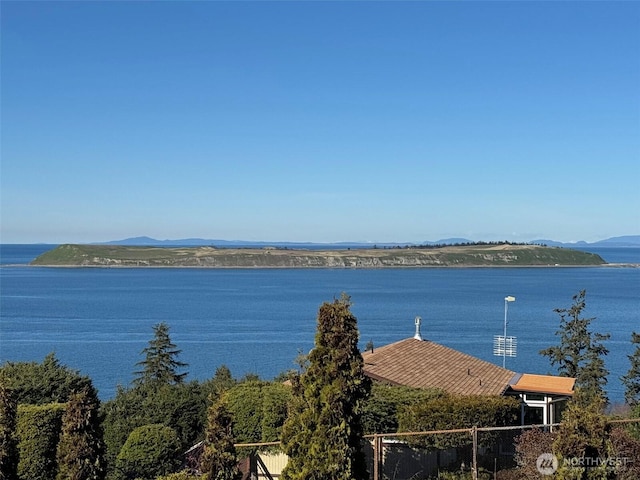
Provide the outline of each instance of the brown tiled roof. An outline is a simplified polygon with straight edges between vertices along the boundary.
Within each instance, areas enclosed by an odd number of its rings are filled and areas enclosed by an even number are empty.
[[[576,378],[544,375],[527,374],[523,374],[510,386],[512,390],[519,392],[525,392],[542,393],[562,395],[573,395],[573,391]]]
[[[374,353],[367,351],[362,354],[365,364],[364,369],[369,378],[390,384],[424,388],[439,388],[453,394],[474,395],[502,395],[508,387],[516,373],[472,356],[430,341],[411,338],[374,349]]]

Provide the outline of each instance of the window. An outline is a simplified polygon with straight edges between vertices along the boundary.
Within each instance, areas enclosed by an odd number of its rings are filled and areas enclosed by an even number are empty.
[[[524,415],[523,422],[525,425],[544,424],[544,407],[533,407],[525,404],[524,409]]]
[[[543,401],[545,400],[545,396],[542,394],[527,393],[525,396],[525,401]]]

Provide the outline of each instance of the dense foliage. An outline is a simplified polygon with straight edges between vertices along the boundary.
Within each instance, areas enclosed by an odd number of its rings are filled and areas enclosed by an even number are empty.
[[[207,473],[209,480],[235,480],[240,479],[241,475],[237,467],[237,463],[236,451],[234,446],[233,421],[231,413],[228,410],[226,404],[226,396],[214,402],[208,409],[206,433],[203,452],[200,466],[201,471]]]
[[[553,443],[553,450],[559,458],[598,458],[603,459],[607,457],[608,451],[607,447],[608,427],[607,419],[604,413],[604,400],[600,398],[588,403],[575,400],[571,401],[563,413],[563,419]],[[596,471],[591,471],[590,478],[599,478]],[[607,474],[604,466],[600,474]],[[561,466],[559,470],[561,475],[565,469]]]
[[[563,421],[557,431],[553,432],[534,430],[526,432],[516,438],[515,442],[518,478],[529,479],[540,479],[540,473],[537,469],[536,461],[541,453],[552,453],[558,462],[554,478],[565,480],[606,480],[610,479],[633,480],[640,478],[640,465],[637,461],[640,457],[640,441],[633,438],[623,427],[613,427],[603,412],[604,399],[598,399],[589,405],[579,401],[571,401],[563,416]]]
[[[16,435],[17,411],[17,404],[11,390],[7,387],[5,378],[4,380],[0,374],[0,480],[11,480],[17,478],[18,456],[18,447]]]
[[[560,338],[559,345],[550,347],[541,351],[542,355],[549,357],[552,366],[558,365],[559,375],[576,378],[575,387],[582,392],[582,399],[587,402],[597,398],[607,399],[604,387],[606,385],[608,372],[605,367],[603,357],[608,354],[608,349],[601,343],[609,339],[610,335],[591,332],[589,328],[594,318],[587,318],[581,317],[586,306],[586,291],[582,290],[578,294],[573,296],[573,305],[568,309],[557,309],[553,310],[560,316],[560,327],[556,333]]]
[[[53,403],[42,405],[18,405],[17,427],[16,432],[18,440],[18,452],[19,456],[18,471],[18,478],[22,480],[55,480],[57,469],[56,454],[61,428],[65,405],[60,403]]]
[[[133,430],[127,439],[116,459],[116,477],[125,480],[153,480],[158,476],[175,472],[179,469],[181,462],[179,457],[180,449],[180,443],[177,433],[171,428],[161,424],[144,425]]]
[[[99,403],[96,393],[93,389],[86,388],[81,391],[70,395],[65,412],[62,419],[62,429],[57,451],[58,473],[57,480],[99,480],[105,477],[105,449],[99,415]]]
[[[6,381],[7,387],[11,389],[13,397],[18,404],[46,404],[54,402],[65,403],[71,393],[86,388],[93,388],[89,377],[80,375],[80,373],[61,364],[54,354],[52,353],[45,357],[42,363],[32,362],[6,362],[0,369],[0,373]]]
[[[406,432],[433,431],[440,430],[470,428],[474,426],[481,427],[518,425],[520,413],[520,404],[518,400],[512,397],[474,395],[476,396],[444,395],[403,409],[399,416],[399,430]],[[469,434],[465,433],[441,434],[418,437],[410,443],[426,448],[439,449],[461,446],[469,443],[470,439]],[[487,434],[482,436],[482,443],[489,445],[493,443],[495,437]]]
[[[541,477],[537,462],[541,455],[553,452],[553,442],[555,438],[555,434],[535,428],[530,430],[525,431],[515,439],[515,459],[518,466],[518,478],[525,480],[537,480]]]
[[[620,459],[625,459],[622,464],[618,466],[616,473],[617,480],[636,480],[640,479],[640,440],[632,437],[625,428],[615,427],[609,433],[610,456]]]
[[[202,388],[206,398],[210,395],[217,397],[237,384],[238,382],[234,379],[230,370],[226,365],[221,365],[216,370],[213,377],[202,384]]]
[[[635,348],[633,353],[628,356],[630,363],[630,367],[626,375],[621,378],[622,382],[625,387],[625,399],[627,403],[633,407],[640,404],[640,333],[632,332],[631,341]]]
[[[370,391],[370,381],[364,374],[364,363],[358,348],[357,318],[350,312],[350,299],[344,295],[332,303],[324,303],[319,310],[314,348],[309,355],[309,366],[299,379],[294,379],[291,404],[288,417],[283,428],[282,439],[284,449],[290,458],[281,478],[287,480],[357,480],[369,478],[362,448],[363,433],[362,420],[363,403]]]
[[[204,480],[203,476],[197,474],[193,474],[186,470],[181,471],[177,472],[166,475],[159,476],[156,480]]]
[[[291,393],[291,388],[280,383],[273,383],[261,381],[249,381],[241,383],[227,391],[225,395],[226,405],[234,419],[234,432],[237,443],[274,442],[279,441],[282,427],[287,415],[287,406]]]
[[[102,413],[104,417],[104,438],[107,448],[107,459],[110,466],[108,478],[113,478],[113,465],[131,434],[139,427],[154,424],[161,424],[172,429],[176,435],[180,449],[184,451],[194,444],[202,434],[206,415],[206,393],[198,382],[184,383],[187,373],[177,373],[178,369],[187,366],[176,359],[180,352],[170,338],[168,325],[164,322],[153,326],[154,335],[149,344],[142,352],[145,356],[144,360],[137,364],[144,368],[136,373],[132,388],[127,389],[119,387],[115,398],[103,404]]]
[[[444,391],[433,389],[423,389],[401,386],[394,386],[376,383],[372,385],[371,393],[364,404],[363,409],[362,418],[364,430],[366,434],[380,433],[392,433],[397,431],[399,426],[398,416],[405,408],[431,400],[445,395]]]
[[[104,438],[107,448],[107,455],[109,463],[113,465],[115,459],[131,432],[136,428],[144,425],[160,423],[172,428],[177,434],[182,449],[186,450],[200,439],[203,431],[206,418],[206,400],[200,384],[196,382],[167,385],[150,384],[137,386],[130,389],[119,388],[114,399],[104,403],[102,409],[104,417]]]
[[[267,382],[249,374],[238,382],[225,365],[219,367],[211,379],[201,383],[185,381],[186,374],[177,371],[186,365],[175,359],[180,352],[171,341],[167,324],[156,325],[134,384],[129,388],[119,387],[115,397],[101,405],[89,378],[61,364],[52,353],[41,362],[6,363],[0,367],[0,480],[84,480],[150,478],[163,474],[166,480],[192,480],[188,472],[175,473],[186,450],[205,438],[203,464],[211,479],[230,479],[236,476],[236,453],[233,443],[280,441],[291,458],[282,478],[292,480],[356,480],[368,478],[361,449],[363,433],[451,429],[514,424],[520,417],[516,399],[501,397],[456,397],[440,391],[373,384],[364,375],[362,358],[358,350],[357,319],[351,314],[348,296],[320,306],[314,350],[300,359],[301,371],[283,375],[291,385],[279,381]],[[590,319],[581,318],[585,305],[585,291],[575,296],[572,308],[554,310],[561,316],[560,345],[543,351],[564,375],[578,377],[578,393],[565,412],[564,427],[553,437],[522,438],[521,457],[533,458],[536,445],[551,449],[560,457],[573,455],[620,456],[640,458],[640,425],[611,430],[603,411],[606,374],[602,357],[608,353],[601,342],[609,337],[589,332]],[[632,366],[623,380],[633,416],[640,417],[640,333],[631,334],[636,351],[629,358]],[[423,437],[414,444],[431,448],[453,448],[470,442],[467,434]],[[617,472],[619,478],[640,478],[636,469]],[[482,434],[480,443],[488,445],[493,437]]]
[[[145,359],[137,364],[143,368],[135,373],[134,385],[139,385],[152,383],[169,384],[181,383],[187,375],[187,372],[178,373],[178,369],[182,368],[188,365],[176,359],[181,352],[171,340],[169,334],[169,326],[163,322],[153,326],[154,333],[154,337],[150,340],[148,346],[141,352],[145,355]]]

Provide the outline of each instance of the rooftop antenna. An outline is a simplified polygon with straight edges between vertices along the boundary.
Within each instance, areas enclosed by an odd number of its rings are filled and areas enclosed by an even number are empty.
[[[503,335],[494,335],[494,345],[493,352],[495,356],[503,356],[503,368],[505,368],[507,356],[511,357],[515,357],[517,353],[517,340],[515,336],[507,336],[507,321],[508,303],[516,301],[514,296],[507,296],[504,300],[504,318]]]
[[[415,323],[416,331],[415,329],[414,339],[422,341],[423,339],[420,332],[421,318],[420,316],[416,316],[415,319]]]

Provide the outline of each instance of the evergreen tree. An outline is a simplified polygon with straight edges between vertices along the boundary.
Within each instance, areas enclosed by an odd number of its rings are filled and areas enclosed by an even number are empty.
[[[107,457],[110,470],[114,467],[116,457],[132,431],[136,428],[144,425],[162,423],[174,429],[177,433],[181,444],[179,448],[186,450],[200,439],[206,422],[207,398],[200,385],[196,382],[185,382],[180,384],[167,385],[145,384],[128,389],[118,388],[116,396],[102,404],[104,439],[107,446]]]
[[[17,478],[18,460],[18,448],[16,435],[17,417],[17,403],[11,391],[6,384],[6,380],[0,375],[0,480],[12,480]]]
[[[288,417],[283,427],[282,440],[284,449],[290,459],[281,477],[286,480],[359,480],[368,478],[362,446],[363,435],[362,418],[363,404],[371,389],[370,380],[364,374],[364,363],[358,348],[357,320],[350,310],[350,298],[344,294],[332,303],[324,303],[319,309],[314,349],[310,352],[308,369],[299,377],[295,377]]]
[[[86,388],[81,391],[71,395],[62,419],[62,430],[57,452],[58,468],[57,480],[99,480],[105,477],[105,466],[104,457],[105,449],[99,415],[99,403],[95,390]]]
[[[169,334],[169,326],[163,322],[153,326],[154,334],[154,338],[149,341],[149,345],[141,353],[145,355],[145,359],[137,364],[143,369],[134,373],[138,376],[134,380],[135,385],[155,383],[162,384],[173,384],[182,383],[183,379],[187,376],[187,373],[177,373],[178,369],[188,365],[175,359],[181,352],[171,340]]]
[[[238,468],[238,464],[234,442],[232,417],[226,406],[224,396],[211,404],[208,411],[204,450],[201,459],[200,468],[202,472],[208,473],[208,480],[237,480],[242,477]]]
[[[57,472],[57,450],[66,404],[60,403],[52,403],[43,405],[18,404],[16,435],[18,442],[18,480],[55,480]]]
[[[578,294],[573,296],[573,305],[568,309],[557,309],[553,310],[560,316],[560,328],[555,332],[560,338],[560,344],[540,351],[543,356],[549,357],[552,366],[557,364],[560,376],[576,378],[576,388],[582,391],[581,399],[585,401],[598,397],[607,400],[604,388],[607,382],[608,372],[605,367],[603,357],[608,354],[608,349],[601,343],[611,336],[607,334],[592,333],[589,329],[591,322],[596,318],[580,318],[586,306],[586,291],[582,290]]]
[[[635,350],[633,354],[628,356],[630,363],[630,368],[626,375],[620,378],[625,386],[625,399],[628,404],[633,407],[640,404],[640,333],[632,332],[631,341],[635,346]]]
[[[225,365],[220,365],[216,370],[213,378],[209,380],[206,384],[206,388],[208,388],[214,395],[219,396],[226,391],[233,387],[236,383],[233,377],[229,368]]]
[[[81,390],[86,387],[91,386],[91,379],[87,376],[82,376],[79,372],[61,364],[54,353],[50,353],[43,359],[42,363],[32,362],[7,362],[0,367],[0,374],[4,376],[7,387],[12,390],[12,394],[18,404],[46,404],[54,402],[65,403],[72,392]]]

